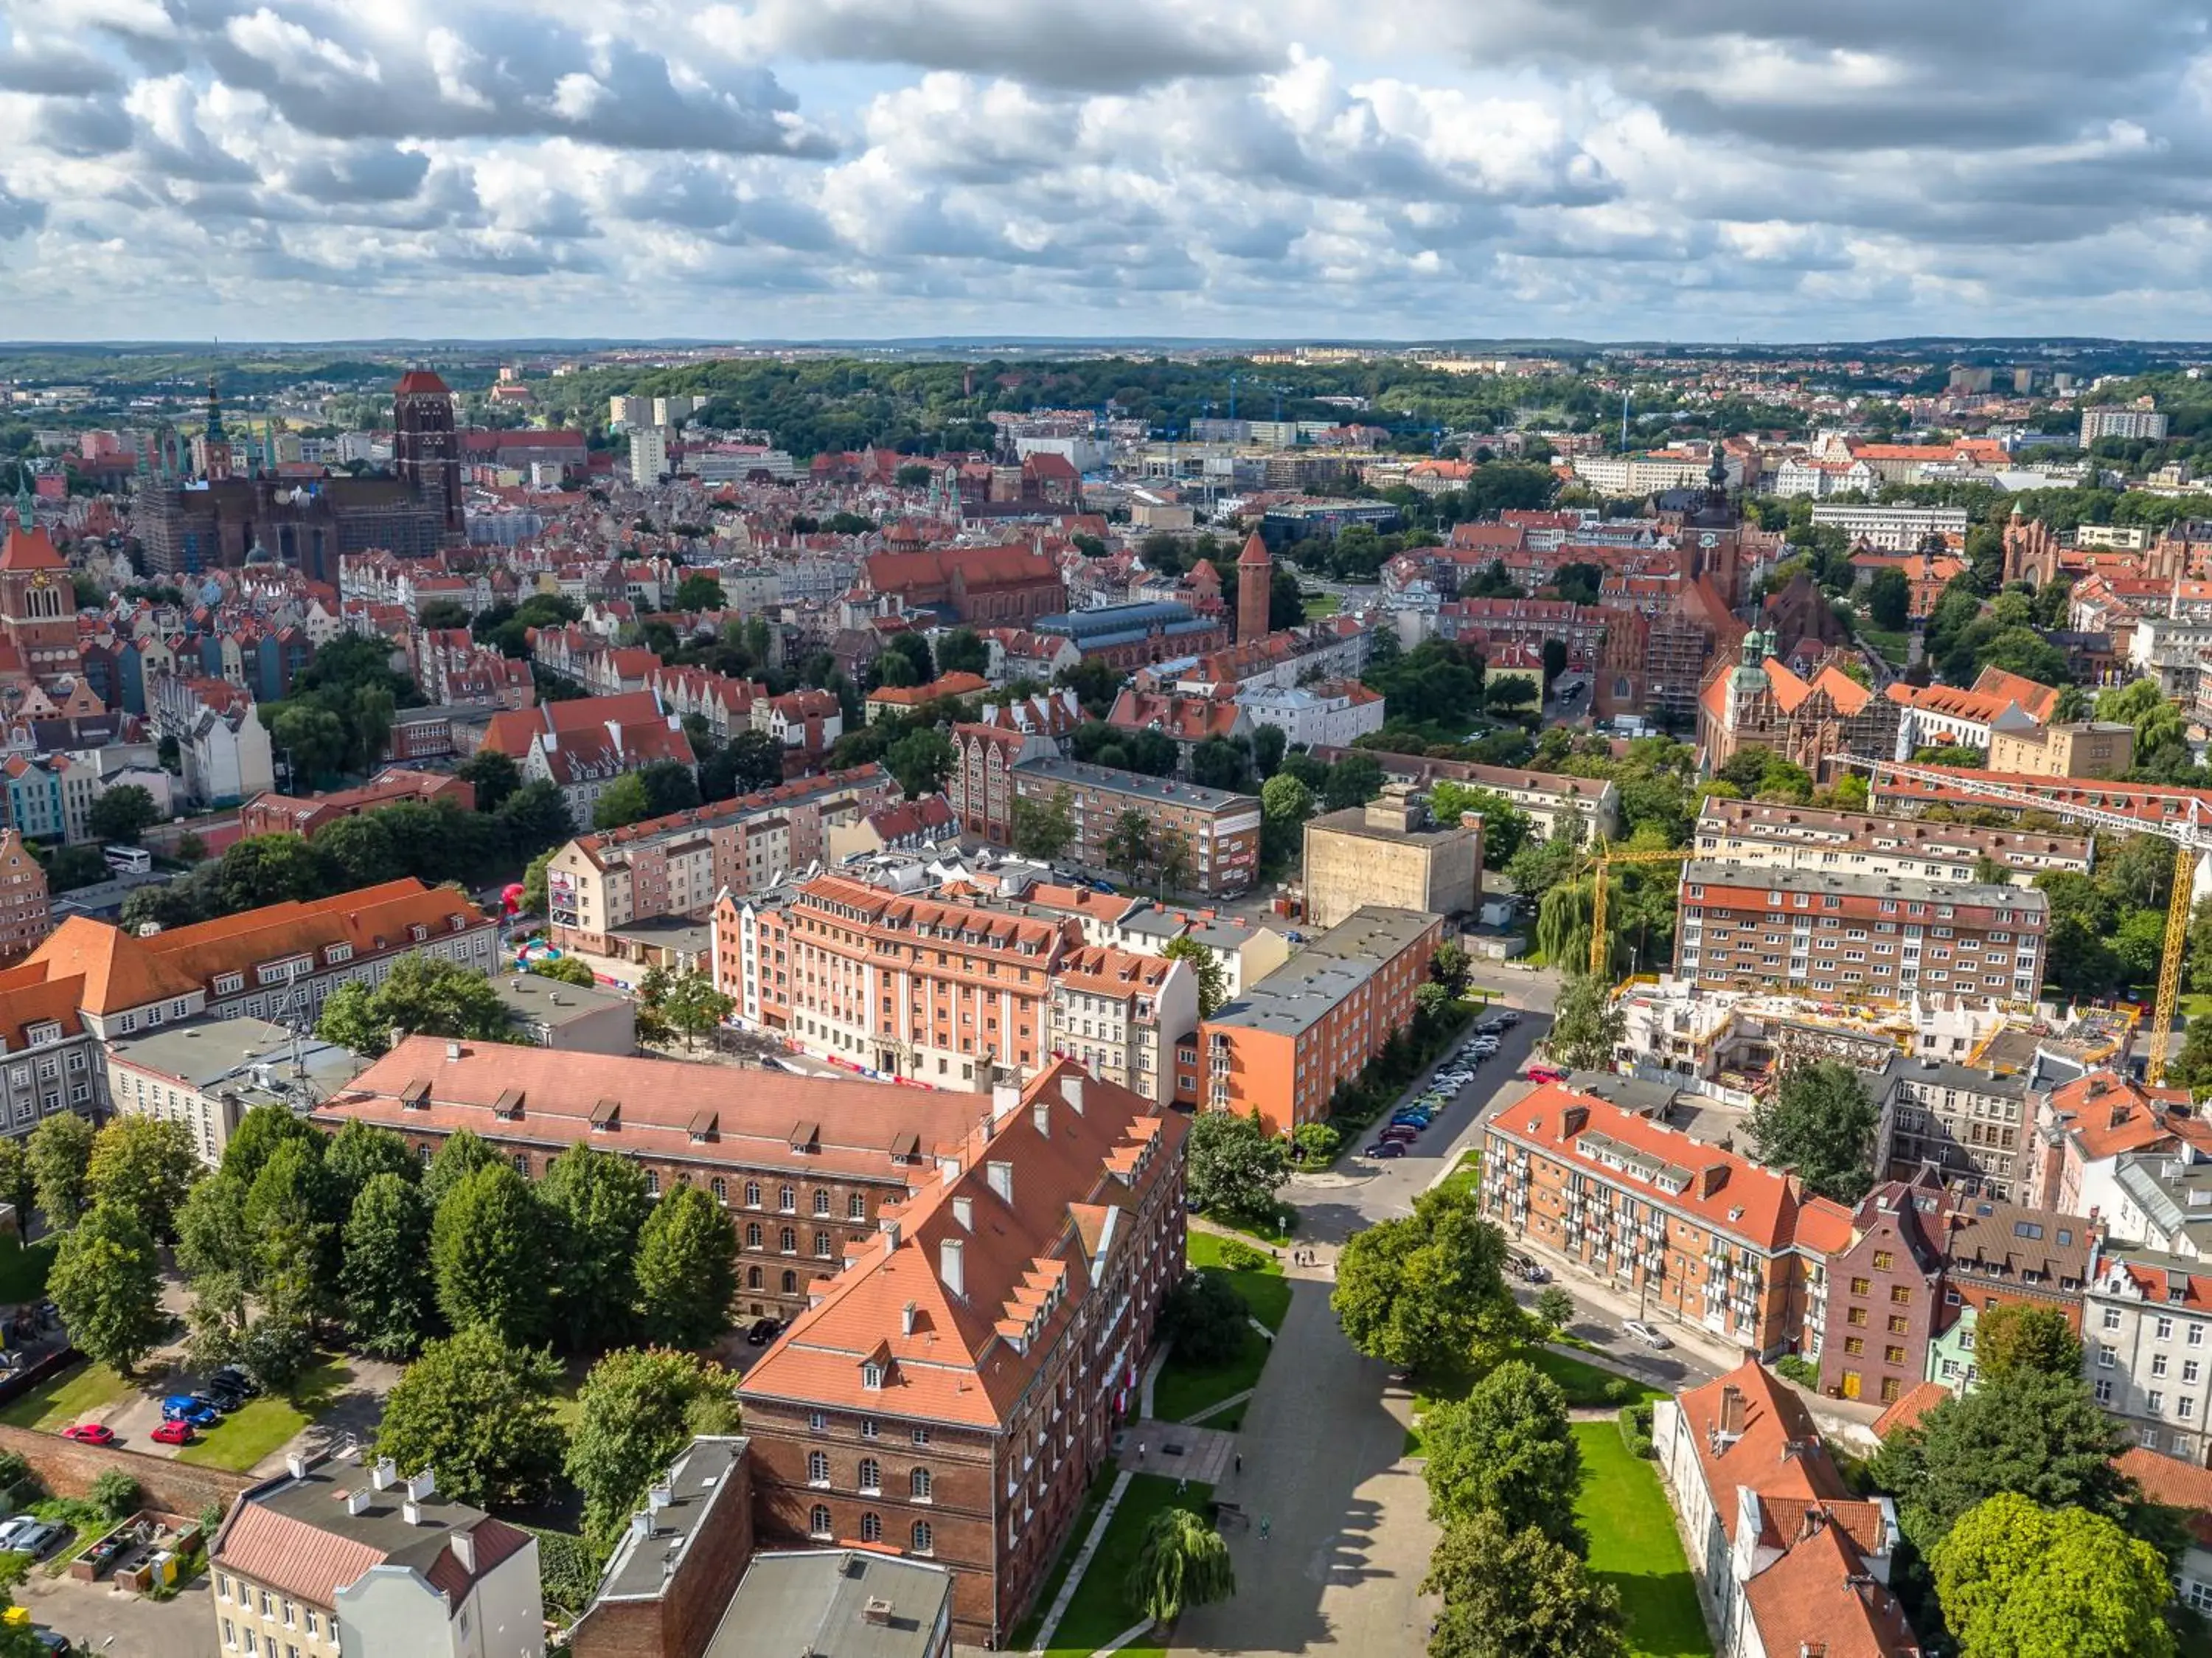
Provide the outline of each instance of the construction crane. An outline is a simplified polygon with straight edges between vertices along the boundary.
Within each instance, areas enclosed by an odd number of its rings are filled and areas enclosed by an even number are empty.
[[[2068,821],[2122,833],[2153,835],[2172,843],[2176,850],[2162,954],[2145,1070],[2146,1079],[2153,1087],[2161,1083],[2166,1066],[2198,875],[2212,855],[2212,817],[2195,795],[2187,796],[2185,816],[2175,822],[2149,822],[2112,809],[2054,801],[2027,789],[1962,777],[1951,771],[1891,761],[1870,760],[1846,754],[1835,757],[1842,763],[1867,770],[1872,777],[1885,773],[1929,783],[1993,802],[2047,813]]]
[[[1686,862],[1698,856],[1694,849],[1616,850],[1608,844],[1601,841],[1595,849],[1592,866],[1596,873],[1591,916],[1589,970],[1594,975],[1605,973],[1607,953],[1606,938],[1607,878],[1612,864],[1645,864]]]

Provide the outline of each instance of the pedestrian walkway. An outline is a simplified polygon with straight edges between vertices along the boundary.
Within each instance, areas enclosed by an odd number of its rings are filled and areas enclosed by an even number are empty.
[[[1117,1465],[1126,1473],[1140,1473],[1216,1486],[1232,1469],[1241,1441],[1236,1433],[1185,1423],[1142,1420],[1130,1425],[1121,1435],[1124,1448]]]
[[[1059,1591],[1040,1625],[1037,1638],[1032,1649],[1032,1656],[1047,1652],[1059,1625],[1107,1531],[1112,1519],[1133,1477],[1126,1469],[1116,1477]]]

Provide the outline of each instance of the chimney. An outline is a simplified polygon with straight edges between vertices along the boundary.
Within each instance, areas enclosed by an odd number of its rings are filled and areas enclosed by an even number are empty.
[[[387,1032],[388,1047],[397,1047],[404,1041],[408,1033],[402,1027],[393,1026]]]
[[[345,1501],[346,1511],[350,1515],[359,1515],[367,1510],[371,1500],[371,1493],[368,1490],[356,1489],[348,1493]]]
[[[457,1528],[449,1534],[448,1543],[458,1563],[465,1572],[472,1577],[477,1572],[477,1558],[473,1536],[471,1532]]]
[[[1711,1197],[1726,1184],[1729,1175],[1729,1167],[1725,1162],[1715,1162],[1704,1165],[1699,1171],[1698,1186],[1699,1197]]]
[[[991,1122],[994,1127],[1019,1106],[1021,1092],[1016,1086],[1006,1083],[997,1083],[992,1087],[992,1102]]]
[[[649,1538],[652,1529],[651,1515],[647,1511],[640,1511],[633,1515],[630,1524],[630,1533],[633,1539],[638,1541],[643,1541]]]
[[[912,1337],[915,1332],[918,1308],[915,1302],[909,1301],[902,1305],[901,1324],[902,1335]]]
[[[301,1453],[292,1453],[286,1455],[286,1465],[289,1476],[295,1480],[305,1478],[307,1472],[307,1460]]]
[[[402,1507],[403,1520],[407,1526],[413,1527],[421,1524],[422,1512],[416,1501],[410,1497],[403,1501]]]
[[[964,1245],[959,1240],[948,1239],[940,1242],[940,1278],[947,1292],[957,1298],[964,1297]]]
[[[376,1490],[389,1489],[397,1481],[396,1465],[392,1458],[385,1457],[378,1460],[371,1470],[372,1484]]]
[[[1562,1113],[1562,1137],[1571,1138],[1584,1130],[1589,1125],[1589,1113],[1586,1106],[1577,1104],[1567,1107]]]
[[[1013,1167],[1011,1162],[1001,1161],[991,1161],[987,1163],[987,1179],[990,1187],[1002,1201],[1011,1205],[1012,1202]]]
[[[1741,1390],[1733,1382],[1723,1386],[1717,1425],[1719,1433],[1732,1442],[1742,1436],[1746,1417],[1746,1399]]]
[[[418,1503],[428,1499],[434,1494],[436,1488],[435,1469],[427,1466],[407,1482],[408,1496]]]
[[[892,1601],[881,1597],[871,1596],[866,1599],[861,1613],[862,1620],[868,1624],[883,1627],[889,1627],[894,1609]]]
[[[664,1480],[650,1488],[648,1493],[648,1513],[655,1515],[672,1503],[672,1488]]]
[[[1049,1139],[1051,1133],[1051,1123],[1049,1109],[1049,1096],[1041,1092],[1033,1100],[1031,1106],[1034,1126],[1040,1137]]]
[[[449,1040],[446,1045],[446,1057],[449,1062],[460,1060],[462,1055],[461,1045],[459,1041]]]
[[[1060,1089],[1063,1099],[1078,1115],[1084,1112],[1084,1077],[1070,1074],[1061,1076]]]

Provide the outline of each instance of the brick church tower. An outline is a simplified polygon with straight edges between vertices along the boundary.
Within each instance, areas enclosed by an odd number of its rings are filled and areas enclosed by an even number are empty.
[[[465,536],[459,448],[452,395],[447,384],[433,371],[416,369],[404,375],[394,393],[394,473],[411,485],[417,499],[440,509],[446,540],[459,543]]]
[[[1267,634],[1273,574],[1271,552],[1256,529],[1249,537],[1237,560],[1238,586],[1236,641],[1241,645],[1263,637]]]
[[[68,564],[57,552],[46,531],[30,524],[29,515],[20,508],[13,522],[0,526],[0,637],[15,667],[44,686],[82,671],[76,622],[76,600]]]

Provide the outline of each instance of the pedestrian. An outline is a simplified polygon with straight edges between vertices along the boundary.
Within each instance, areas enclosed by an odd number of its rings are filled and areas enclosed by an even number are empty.
[[[1235,1454],[1234,1460],[1235,1472],[1241,1476],[1243,1459],[1241,1452]]]
[[[1271,1521],[1269,1516],[1264,1514],[1259,1519],[1259,1534],[1263,1543],[1269,1539],[1271,1530]]]
[[[1146,1443],[1140,1442],[1137,1448],[1138,1458],[1140,1463],[1144,1460],[1146,1450]]]

